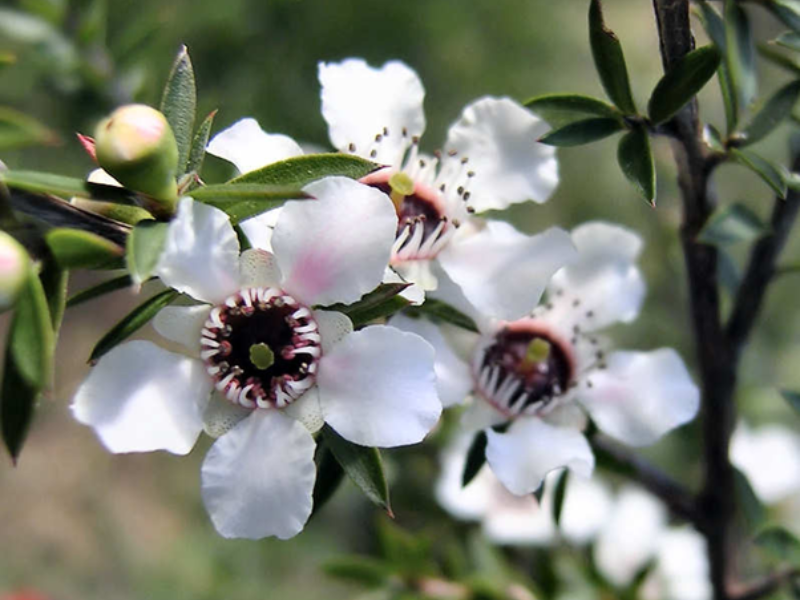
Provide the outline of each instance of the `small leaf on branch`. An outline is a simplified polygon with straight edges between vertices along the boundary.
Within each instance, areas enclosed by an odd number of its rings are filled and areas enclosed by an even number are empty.
[[[800,31],[800,2],[797,0],[770,0],[766,5],[771,12],[786,25],[795,31]]]
[[[726,47],[726,43],[725,26],[722,18],[716,10],[712,7],[711,3],[705,0],[702,0],[696,4],[700,11],[698,15],[708,36],[721,52],[725,53]]]
[[[344,470],[336,459],[325,440],[322,436],[317,441],[317,446],[314,457],[317,471],[312,497],[313,501],[312,517],[330,500],[342,482],[344,475]]]
[[[724,5],[724,17],[726,37],[726,64],[740,107],[748,107],[755,97],[757,92],[756,63],[755,48],[750,21],[747,14],[738,2],[726,1]]]
[[[90,232],[67,228],[53,228],[47,232],[45,239],[59,266],[63,269],[86,269],[119,268],[124,249],[111,241]]]
[[[59,139],[55,133],[30,116],[10,108],[0,106],[0,151],[6,151],[34,145],[52,145],[58,143]]]
[[[726,245],[741,242],[750,242],[767,233],[769,229],[753,211],[741,204],[737,203],[719,208],[711,216],[703,227],[697,239],[699,242],[711,245]]]
[[[716,72],[720,61],[720,54],[714,46],[705,46],[688,53],[676,62],[657,84],[652,92],[648,106],[648,112],[651,120],[656,124],[661,123],[669,119],[693,98]]]
[[[393,574],[392,566],[385,561],[376,558],[364,556],[342,556],[328,561],[323,565],[323,569],[327,575],[346,581],[354,582],[369,588],[378,588],[387,584]]]
[[[26,382],[31,386],[41,389],[50,384],[55,340],[48,302],[40,278],[31,264],[28,275],[17,299],[14,315],[9,334],[9,349],[17,369]]]
[[[800,81],[794,81],[781,88],[773,95],[753,118],[749,124],[743,131],[744,139],[741,145],[749,145],[762,139],[770,133],[785,119],[789,116],[800,95]]]
[[[413,307],[411,313],[420,313],[430,317],[437,321],[446,322],[464,329],[475,332],[479,331],[477,326],[473,319],[446,303],[442,301],[431,298],[427,298],[422,305]]]
[[[196,108],[196,89],[194,72],[186,46],[182,46],[174,62],[162,96],[160,110],[165,116],[174,134],[178,147],[178,175],[185,173],[192,142]]]
[[[344,439],[329,426],[325,425],[322,430],[322,435],[326,443],[347,475],[361,490],[369,500],[386,511],[389,515],[393,516],[390,503],[388,485],[384,473],[381,458],[377,449],[354,444]]]
[[[468,450],[461,480],[462,487],[466,487],[471,482],[481,469],[486,461],[486,449],[488,441],[487,434],[482,430],[475,434]]]
[[[800,74],[800,63],[794,57],[789,56],[770,45],[764,44],[758,44],[758,53],[764,58],[775,65],[784,69],[795,76]]]
[[[10,171],[0,171],[0,181],[6,184],[10,188],[34,193],[49,194],[63,198],[68,199],[74,196],[91,199],[130,205],[137,205],[137,195],[121,187],[94,183],[81,179],[62,176],[53,174],[28,171]]]
[[[202,167],[210,134],[217,111],[215,109],[206,117],[199,127],[193,139],[185,171],[187,173],[199,173]]]
[[[70,308],[99,297],[118,290],[128,288],[134,285],[130,275],[126,274],[119,277],[113,278],[96,285],[80,291],[69,297],[66,303],[66,307]]]
[[[377,319],[386,318],[396,313],[410,305],[408,300],[398,295],[410,285],[406,283],[383,283],[374,290],[366,294],[358,301],[349,305],[337,304],[325,308],[343,313],[349,317],[355,329]]]
[[[308,199],[307,195],[299,188],[266,184],[250,184],[227,183],[200,187],[191,192],[192,197],[196,200],[223,210],[230,218],[232,224],[236,225],[246,219],[283,205],[289,199]]]
[[[785,199],[787,191],[787,185],[786,178],[778,166],[751,151],[736,149],[730,149],[731,156],[736,162],[752,171],[757,175],[770,187],[771,187],[780,198]]]
[[[380,168],[379,164],[354,156],[337,153],[322,153],[294,157],[277,162],[239,176],[227,183],[248,184],[261,184],[299,189],[312,182],[327,176],[342,176],[354,179],[359,179]]]
[[[42,267],[39,275],[45,295],[48,301],[48,307],[52,326],[56,339],[60,329],[61,323],[66,306],[66,295],[69,276],[68,271],[61,268],[52,258],[47,258],[42,263]]]
[[[631,182],[639,193],[651,206],[655,207],[656,193],[656,172],[648,135],[644,127],[638,127],[625,134],[619,141],[617,156],[619,165],[627,179]]]
[[[781,390],[780,393],[784,399],[796,412],[800,413],[800,393],[792,391],[786,390]]]
[[[767,552],[775,559],[793,564],[800,564],[800,540],[793,534],[785,528],[777,526],[771,526],[759,532],[754,539],[754,544],[758,546]]]
[[[169,227],[168,223],[159,222],[152,220],[139,221],[133,229],[127,239],[127,250],[126,257],[127,267],[135,286],[140,286],[145,281],[150,278],[155,270],[164,247]]]
[[[90,357],[90,362],[95,362],[146,324],[163,308],[167,306],[177,299],[180,294],[172,289],[168,289],[153,296],[137,307],[116,324],[95,346]]]
[[[620,119],[621,114],[615,107],[601,100],[592,97],[576,94],[548,94],[529,99],[525,102],[525,106],[553,126],[559,126],[587,116],[607,117]]]
[[[595,65],[603,86],[608,96],[616,106],[626,114],[636,114],[636,109],[630,87],[627,69],[621,45],[615,33],[606,27],[604,22],[600,0],[591,0],[589,12],[589,26],[590,44]]]
[[[553,509],[553,519],[557,527],[560,525],[566,494],[567,485],[569,477],[569,469],[563,469],[558,478],[554,492]]]
[[[728,292],[732,297],[737,293],[741,283],[742,275],[739,266],[725,246],[718,247],[718,281]]]
[[[11,352],[7,348],[4,365],[2,384],[0,388],[0,424],[4,443],[14,463],[16,463],[20,453],[32,421],[40,391],[39,386],[30,384],[20,373]]]
[[[773,42],[776,44],[796,52],[800,52],[800,33],[792,31],[790,32],[786,32],[777,37]]]
[[[751,485],[747,477],[739,469],[734,469],[734,489],[737,501],[737,506],[750,528],[756,528],[762,524],[766,518],[765,509]]]
[[[582,145],[603,139],[626,128],[624,124],[620,119],[597,117],[573,122],[551,131],[541,137],[538,141],[544,144],[563,147]]]

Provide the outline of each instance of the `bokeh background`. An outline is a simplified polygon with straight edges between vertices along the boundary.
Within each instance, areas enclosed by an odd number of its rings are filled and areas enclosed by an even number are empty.
[[[482,95],[506,95],[521,100],[546,92],[573,91],[602,97],[588,48],[585,0],[540,1],[510,0],[135,0],[0,0],[0,51],[16,54],[17,64],[0,71],[0,104],[26,111],[57,132],[61,144],[6,153],[1,158],[8,166],[84,177],[93,167],[73,136],[76,131],[90,133],[98,119],[119,104],[135,100],[155,105],[179,45],[188,45],[197,76],[200,114],[218,109],[215,132],[245,116],[256,117],[264,129],[323,147],[330,145],[320,111],[316,63],[360,56],[375,65],[400,58],[418,71],[425,85],[428,126],[422,147],[436,149],[465,104]],[[0,459],[0,592],[35,587],[60,600],[209,598],[264,599],[351,598],[362,590],[325,576],[320,565],[342,553],[377,553],[375,529],[383,517],[347,482],[299,537],[289,541],[228,541],[217,537],[204,512],[199,496],[199,466],[208,443],[203,441],[188,458],[164,454],[110,456],[87,429],[72,420],[68,408],[71,395],[87,370],[86,359],[99,336],[141,300],[123,291],[69,312],[59,344],[57,386],[43,402],[18,467]],[[640,200],[616,167],[616,141],[607,140],[585,147],[559,151],[562,184],[547,205],[520,205],[502,216],[530,233],[555,225],[569,228],[593,218],[614,221],[637,229],[647,242],[641,263],[650,287],[639,321],[612,331],[622,348],[677,347],[693,369],[683,265],[678,242],[679,203],[668,141],[657,139],[658,207],[654,210]],[[800,388],[800,324],[797,318],[798,276],[788,275],[775,282],[753,341],[746,353],[738,401],[743,414],[755,422],[799,423],[778,397],[777,387]],[[438,436],[426,447],[384,452],[392,479],[394,509],[400,527],[439,539],[464,539],[471,526],[453,523],[433,500],[432,483],[437,473]],[[606,19],[624,44],[637,102],[643,107],[662,70],[650,1],[606,0]],[[643,453],[691,486],[699,475],[697,426],[693,423]],[[727,165],[717,172],[718,189],[724,202],[742,202],[766,219],[774,199],[768,189],[749,172]],[[703,117],[720,125],[723,121],[718,91],[713,81],[701,95]],[[767,156],[787,162],[787,125],[758,146]],[[221,181],[231,173],[227,164],[208,156],[204,173],[206,181]],[[767,64],[760,64],[764,95],[775,89],[785,77]],[[510,562],[528,568],[545,559],[534,550],[509,552]],[[754,12],[759,39],[767,39],[781,30],[770,18]],[[77,290],[94,280],[74,274],[70,289]],[[731,247],[733,259],[741,262],[747,247]],[[796,242],[786,252],[786,260],[798,258]]]

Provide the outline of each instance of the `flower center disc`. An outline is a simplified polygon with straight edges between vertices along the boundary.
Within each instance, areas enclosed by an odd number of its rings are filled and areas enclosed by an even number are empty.
[[[248,288],[234,294],[212,309],[202,331],[201,344],[201,357],[218,390],[232,402],[248,408],[284,407],[301,396],[314,384],[318,360],[321,354],[319,328],[310,310],[280,290],[273,288]]]
[[[570,385],[574,370],[572,357],[568,346],[552,333],[530,321],[524,321],[511,324],[503,328],[477,352],[473,362],[473,370],[478,394],[505,415],[513,417],[523,413],[534,414],[546,407],[558,396],[565,392]]]

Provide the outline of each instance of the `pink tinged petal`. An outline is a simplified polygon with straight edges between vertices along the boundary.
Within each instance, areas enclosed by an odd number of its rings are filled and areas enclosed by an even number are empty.
[[[372,326],[349,335],[321,358],[317,382],[325,421],[349,441],[365,446],[390,447],[419,443],[435,425],[441,413],[441,404],[436,394],[433,348],[420,337],[385,326]]]
[[[275,257],[272,253],[258,249],[249,249],[242,253],[240,260],[240,285],[243,287],[280,287],[281,278],[281,273]]]
[[[230,162],[236,166],[240,173],[244,173],[258,169],[269,164],[297,156],[302,155],[303,151],[297,143],[289,137],[281,134],[269,134],[263,131],[256,120],[251,118],[245,118],[214,136],[208,144],[207,152]]]
[[[320,403],[318,390],[316,385],[298,399],[291,403],[283,409],[283,413],[301,423],[312,434],[320,430],[324,424],[324,419]]]
[[[312,495],[316,474],[313,458],[315,447],[314,439],[303,425],[274,409],[257,410],[216,441],[205,458],[201,472],[203,501],[217,531],[225,538],[259,539],[270,536],[287,539],[297,535],[303,528],[312,510]]]
[[[394,208],[388,196],[377,190],[343,177],[332,177],[316,181],[303,189],[317,201],[291,201],[284,206],[272,236],[272,244],[284,279],[282,288],[306,305],[345,303],[353,303],[380,284],[388,262],[396,230],[397,218]]]
[[[155,317],[152,322],[155,329],[161,336],[184,347],[192,356],[199,358],[201,333],[202,329],[210,311],[211,307],[207,305],[197,305],[195,306],[169,306],[161,310]]]
[[[546,315],[547,320],[568,330],[577,323],[584,331],[596,330],[619,321],[629,322],[635,319],[639,312],[645,295],[645,284],[636,263],[642,248],[642,240],[637,234],[623,227],[595,221],[576,228],[572,233],[572,239],[578,251],[577,259],[554,275],[549,286],[551,292],[561,291],[561,295],[553,297],[554,310]]]
[[[334,147],[344,152],[351,152],[380,163],[398,166],[406,146],[413,136],[420,136],[426,127],[423,109],[424,89],[416,73],[406,65],[397,61],[386,62],[381,68],[372,68],[362,59],[348,59],[340,63],[318,63],[318,73],[321,86],[322,114],[328,125],[330,139]]]
[[[594,457],[587,441],[579,431],[568,428],[554,427],[534,417],[523,417],[514,421],[506,433],[498,433],[491,429],[487,430],[488,441],[486,455],[488,463],[497,477],[509,491],[516,495],[530,494],[539,488],[547,473],[556,469],[566,467],[581,477],[590,477],[594,467]]]
[[[272,252],[272,234],[281,212],[281,208],[279,207],[243,221],[239,225],[246,236],[252,247],[270,252]]]
[[[548,199],[558,184],[558,166],[553,147],[538,143],[538,139],[549,130],[549,125],[509,98],[497,98],[485,97],[464,108],[461,119],[451,126],[445,147],[447,151],[456,150],[459,157],[468,157],[468,166],[475,174],[469,182],[470,199],[469,204],[479,212],[491,209],[504,209],[512,204],[530,200],[541,203]]]
[[[174,454],[188,454],[203,428],[202,414],[208,401],[212,386],[201,361],[167,351],[147,341],[133,341],[117,347],[102,357],[79,388],[73,400],[72,411],[77,420],[92,427],[106,448],[113,453],[142,452],[165,450]]]
[[[648,352],[615,352],[608,355],[605,369],[593,371],[586,376],[592,387],[582,385],[576,395],[601,430],[624,443],[634,446],[645,446],[653,443],[667,432],[693,419],[699,409],[699,391],[678,354],[673,349],[664,348]]]
[[[479,310],[486,315],[505,320],[515,320],[531,312],[536,306],[553,274],[577,256],[569,234],[558,228],[552,228],[540,234],[531,236],[520,233],[509,224],[498,221],[489,221],[482,231],[457,243],[451,243],[439,256],[440,264],[452,280],[461,287],[467,299]]]
[[[238,267],[239,263],[239,242],[227,215],[219,209],[194,201],[190,198],[182,198],[179,203],[177,217],[170,223],[164,249],[155,271],[165,284],[196,299],[216,304],[221,302],[229,295],[239,289]]]
[[[447,407],[463,403],[472,388],[472,382],[469,367],[462,359],[457,356],[443,336],[438,327],[429,321],[423,318],[414,319],[398,314],[391,319],[389,324],[398,329],[419,335],[434,347],[435,356],[436,387],[443,406]]]
[[[348,335],[353,332],[353,325],[351,320],[345,314],[334,311],[317,310],[313,312],[313,317],[319,327],[319,331],[323,353],[331,351],[333,347]]]

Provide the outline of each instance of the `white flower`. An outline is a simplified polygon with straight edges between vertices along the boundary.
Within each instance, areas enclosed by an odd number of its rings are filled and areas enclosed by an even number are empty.
[[[435,392],[432,348],[420,338],[382,325],[355,332],[345,314],[312,308],[316,305],[354,302],[380,282],[391,247],[397,217],[385,195],[345,178],[328,178],[304,188],[315,200],[287,202],[275,227],[272,243],[274,254],[254,249],[239,255],[238,239],[225,213],[185,197],[169,230],[157,271],[164,283],[206,304],[166,308],[155,317],[154,326],[163,337],[182,346],[185,354],[173,353],[145,340],[120,345],[102,358],[75,395],[73,411],[78,420],[93,427],[105,446],[113,452],[167,451],[181,455],[189,452],[203,429],[218,437],[202,466],[202,498],[218,531],[225,537],[259,538],[272,535],[285,539],[300,532],[311,511],[315,475],[313,434],[326,422],[345,438],[360,445],[390,447],[419,442],[437,422],[441,408]]]
[[[537,490],[548,472],[565,467],[587,478],[594,468],[594,456],[581,431],[586,423],[582,408],[604,432],[627,444],[637,446],[651,444],[668,431],[692,419],[698,410],[699,393],[677,353],[668,347],[649,352],[607,351],[596,331],[615,322],[629,322],[637,316],[644,294],[644,284],[635,262],[641,248],[641,238],[624,228],[602,223],[590,223],[572,232],[573,250],[564,231],[552,230],[528,240],[534,260],[525,265],[489,251],[480,256],[480,233],[469,242],[475,246],[472,261],[482,260],[492,265],[492,278],[468,277],[470,260],[452,266],[464,275],[463,293],[443,274],[436,295],[474,318],[481,333],[460,335],[468,344],[469,360],[462,361],[431,322],[401,316],[392,319],[391,324],[425,337],[437,351],[436,372],[440,398],[446,406],[458,403],[470,392],[474,400],[464,414],[463,423],[466,429],[485,429],[488,437],[486,456],[489,466],[506,488],[516,495],[527,495]],[[547,287],[547,302],[530,313],[520,298],[538,297]],[[503,278],[512,280],[508,285],[521,292],[504,296],[494,284]],[[570,263],[551,277],[554,270],[571,259]]]
[[[776,424],[766,425],[753,429],[744,422],[740,422],[735,430],[731,441],[730,456],[732,463],[745,474],[759,498],[769,504],[779,503],[800,492],[800,435],[789,428]]]

